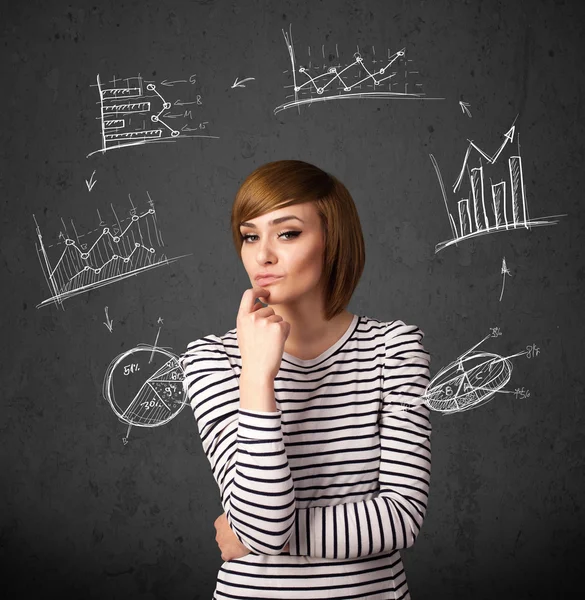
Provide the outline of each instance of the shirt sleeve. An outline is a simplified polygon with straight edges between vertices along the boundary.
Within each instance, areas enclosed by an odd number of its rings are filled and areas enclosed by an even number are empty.
[[[239,380],[232,367],[221,339],[212,334],[190,344],[180,360],[184,375],[183,385],[197,424],[203,448],[220,491],[222,505],[231,528],[242,544],[255,553],[278,555],[290,538],[294,524],[296,503],[293,482],[284,445],[281,427],[281,411],[271,412],[243,409],[239,408]]]
[[[328,558],[353,558],[411,547],[421,528],[426,512],[430,482],[431,454],[429,409],[421,399],[430,381],[429,368],[430,356],[421,343],[424,333],[415,326],[405,324],[401,321],[389,322],[385,337],[385,351],[383,371],[383,389],[379,421],[380,447],[379,493],[375,498],[363,501],[333,505],[297,509],[295,527],[289,543],[289,554]]]

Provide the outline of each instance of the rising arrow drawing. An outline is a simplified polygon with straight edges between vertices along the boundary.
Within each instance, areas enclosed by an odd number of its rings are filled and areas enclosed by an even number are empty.
[[[505,257],[503,257],[502,265],[501,269],[501,273],[503,276],[502,291],[501,289],[500,301],[501,301],[503,294],[505,283],[505,279],[506,275],[510,275],[511,277],[511,273],[507,267],[505,259]]]
[[[467,161],[473,147],[491,164],[495,162],[504,149],[507,143],[513,140],[515,130],[515,126],[513,125],[504,136],[504,140],[499,148],[493,156],[488,155],[471,140],[469,140],[469,145],[466,152],[461,170],[458,178],[453,187],[453,192],[456,192],[460,184],[464,174]]]
[[[461,101],[459,101],[459,104],[461,108],[463,113],[468,115],[471,119],[471,117],[472,116],[468,108],[470,105],[471,104]]]

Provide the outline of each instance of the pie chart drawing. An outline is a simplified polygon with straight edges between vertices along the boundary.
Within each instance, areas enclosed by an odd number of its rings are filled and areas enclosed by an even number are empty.
[[[186,404],[186,395],[183,388],[184,375],[176,355],[162,348],[143,344],[139,345],[117,356],[110,364],[104,377],[103,394],[119,420],[131,426],[144,427],[157,427],[167,423],[179,414]]]
[[[425,395],[425,402],[430,409],[444,413],[461,412],[477,407],[486,403],[507,384],[511,376],[512,366],[509,360],[493,353],[471,351],[457,361],[442,369],[431,381]]]

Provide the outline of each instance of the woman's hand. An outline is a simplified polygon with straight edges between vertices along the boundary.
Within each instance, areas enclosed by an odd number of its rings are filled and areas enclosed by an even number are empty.
[[[215,539],[221,551],[221,557],[223,561],[228,561],[242,557],[250,553],[249,549],[241,543],[231,528],[227,519],[226,513],[224,512],[215,520],[214,525],[216,529],[216,534]]]
[[[264,288],[252,287],[243,293],[237,318],[237,338],[242,360],[242,371],[262,377],[275,378],[280,368],[285,342],[290,332],[290,324],[277,315],[269,306],[263,308],[261,303],[255,303],[256,298],[268,297],[271,293]]]

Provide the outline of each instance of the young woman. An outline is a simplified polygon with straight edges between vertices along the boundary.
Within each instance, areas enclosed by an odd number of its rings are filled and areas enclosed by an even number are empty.
[[[231,217],[233,240],[253,287],[243,292],[234,329],[219,337],[211,334],[191,343],[183,356],[184,384],[192,407],[203,446],[219,488],[224,513],[214,521],[223,563],[218,574],[214,598],[337,599],[387,599],[410,598],[399,550],[413,545],[426,514],[430,477],[431,458],[429,409],[419,400],[429,382],[429,354],[422,345],[423,331],[400,320],[382,321],[345,310],[365,266],[365,248],[358,214],[350,193],[339,180],[306,162],[286,160],[265,164],[246,177],[236,196]]]

